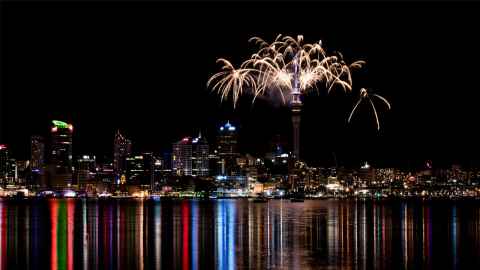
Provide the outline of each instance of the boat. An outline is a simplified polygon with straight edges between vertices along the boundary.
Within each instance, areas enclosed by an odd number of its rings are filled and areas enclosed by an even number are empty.
[[[299,197],[293,197],[289,199],[291,200],[289,201],[294,202],[304,202],[304,199]]]
[[[263,203],[268,202],[268,198],[263,196],[259,196],[255,198],[254,198],[253,202],[256,203]]]
[[[305,194],[302,192],[296,192],[291,195],[290,200],[292,202],[304,202]]]

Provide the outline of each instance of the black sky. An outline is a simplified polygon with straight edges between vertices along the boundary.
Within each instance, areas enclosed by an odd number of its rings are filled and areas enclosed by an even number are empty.
[[[438,164],[461,162],[467,164],[480,161],[478,91],[479,52],[478,29],[479,6],[472,3],[437,3],[323,2],[207,3],[195,1],[191,3],[102,3],[7,3],[2,5],[2,51],[1,142],[8,144],[18,158],[28,158],[30,134],[47,135],[50,119],[62,119],[73,123],[75,127],[74,153],[78,155],[87,153],[110,156],[114,130],[120,127],[133,141],[135,151],[153,150],[157,152],[167,150],[172,142],[201,130],[212,141],[220,121],[231,119],[240,126],[242,146],[246,152],[263,152],[269,139],[275,134],[290,136],[290,120],[287,108],[261,102],[252,107],[246,97],[239,109],[233,110],[231,104],[220,105],[218,97],[208,91],[205,85],[209,76],[218,70],[215,59],[224,56],[237,64],[254,52],[255,46],[247,41],[252,35],[272,39],[279,33],[291,35],[303,34],[308,42],[322,41],[328,51],[340,50],[347,60],[367,60],[366,68],[354,74],[354,88],[368,87],[392,101],[392,109],[389,113],[380,107],[382,130],[377,132],[368,106],[362,108],[352,124],[347,125],[346,119],[358,92],[348,95],[337,92],[329,96],[323,94],[306,97],[302,122],[302,155],[313,164],[331,164],[334,151],[340,164],[356,164],[365,159],[381,166],[421,164],[422,160],[431,159]]]

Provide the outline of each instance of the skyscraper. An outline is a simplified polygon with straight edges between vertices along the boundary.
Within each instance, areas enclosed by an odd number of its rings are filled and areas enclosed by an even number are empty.
[[[172,144],[172,170],[174,174],[181,176],[192,176],[192,145],[191,138],[186,137],[178,142]]]
[[[200,132],[198,137],[192,140],[192,176],[209,176],[209,146],[206,138],[202,137]]]
[[[217,139],[217,152],[220,168],[216,171],[219,173],[216,177],[217,181],[221,181],[224,189],[230,189],[245,188],[247,184],[245,172],[241,168],[239,161],[240,155],[237,149],[238,137],[237,128],[228,122],[219,128],[219,133]]]
[[[30,188],[36,188],[41,186],[45,186],[44,180],[45,158],[46,158],[45,153],[45,141],[43,137],[39,136],[31,136],[31,161],[30,165],[31,173],[27,180],[27,186]]]
[[[72,145],[73,125],[57,120],[52,120],[53,126],[51,129],[51,142],[49,152],[49,167],[48,171],[49,175],[49,183],[51,187],[58,188],[62,188],[72,183]]]
[[[83,156],[77,159],[77,165],[76,174],[77,182],[80,187],[84,187],[91,180],[95,179],[96,175],[96,160],[95,156],[83,155]]]
[[[143,164],[144,172],[140,184],[144,186],[151,186],[153,181],[154,175],[154,171],[155,157],[154,157],[152,152],[144,152],[143,154],[142,152],[143,160]]]
[[[31,139],[31,164],[32,172],[41,173],[42,173],[44,168],[45,154],[45,145],[44,138],[40,136],[32,136]]]
[[[132,185],[140,185],[144,184],[145,172],[145,165],[144,156],[142,155],[138,155],[134,156],[131,156],[126,158],[126,174],[127,184]]]
[[[6,185],[7,181],[9,159],[8,161],[8,149],[6,145],[2,144],[0,144],[0,184],[2,185]]]
[[[30,169],[30,161],[28,160],[17,160],[16,163],[16,184],[19,185],[24,186],[26,183],[27,185],[27,177],[29,177]]]
[[[7,161],[7,181],[6,181],[8,185],[16,185],[18,180],[18,174],[17,167],[17,163],[15,158],[9,158]]]
[[[121,134],[119,130],[117,130],[114,140],[113,161],[113,166],[114,174],[118,179],[121,175],[126,173],[126,158],[130,156],[131,154],[131,150],[132,144],[130,140],[126,138]]]
[[[156,156],[154,159],[153,170],[153,174],[151,186],[151,190],[154,192],[159,191],[162,184],[166,182],[166,176],[169,175],[169,170],[166,166],[165,161],[162,157]]]
[[[220,173],[223,175],[236,175],[236,158],[239,157],[239,153],[237,151],[237,144],[238,136],[236,128],[228,122],[220,127],[218,136],[217,141],[217,151],[221,164]]]

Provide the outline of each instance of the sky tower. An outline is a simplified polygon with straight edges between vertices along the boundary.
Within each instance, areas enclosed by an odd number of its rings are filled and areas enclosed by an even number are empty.
[[[292,99],[290,104],[292,113],[293,140],[293,154],[295,160],[299,160],[300,156],[300,126],[301,112],[302,102],[300,98],[301,93],[300,90],[300,74],[299,57],[299,53],[297,53],[294,59],[293,68],[293,86],[291,94],[292,94]]]

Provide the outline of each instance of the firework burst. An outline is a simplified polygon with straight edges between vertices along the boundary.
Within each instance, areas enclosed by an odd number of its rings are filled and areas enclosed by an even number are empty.
[[[348,121],[349,122],[350,122],[354,113],[358,107],[364,100],[368,101],[368,102],[374,113],[377,129],[378,131],[380,128],[379,118],[377,112],[376,107],[372,99],[372,97],[373,97],[380,100],[381,101],[387,106],[388,110],[391,110],[391,106],[387,99],[377,94],[372,94],[368,93],[368,89],[362,88],[360,90],[360,97],[359,99],[353,108],[349,116]]]
[[[278,35],[276,39],[270,43],[258,37],[254,37],[249,40],[258,46],[258,51],[236,68],[228,60],[222,59],[217,61],[223,65],[221,71],[213,75],[208,81],[207,85],[220,94],[222,101],[231,96],[235,107],[240,96],[249,90],[254,95],[253,102],[259,96],[264,94],[268,91],[279,91],[284,103],[286,103],[286,97],[292,94],[302,95],[312,90],[318,90],[320,83],[329,93],[335,85],[349,92],[352,88],[351,70],[362,67],[365,61],[357,61],[349,65],[344,62],[342,54],[327,55],[320,42],[312,44],[304,43],[303,36],[294,37]]]

